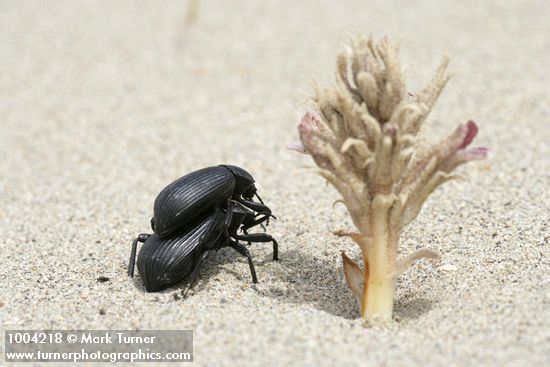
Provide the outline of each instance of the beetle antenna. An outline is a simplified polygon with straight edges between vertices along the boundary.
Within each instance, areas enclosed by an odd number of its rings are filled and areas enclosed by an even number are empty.
[[[260,202],[260,203],[265,205],[263,201],[260,196],[259,196],[257,192],[255,192],[255,196],[257,197]]]

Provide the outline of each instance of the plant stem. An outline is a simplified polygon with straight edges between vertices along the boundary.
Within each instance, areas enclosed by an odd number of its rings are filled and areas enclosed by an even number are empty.
[[[397,246],[399,236],[392,232],[388,224],[387,215],[379,215],[383,213],[377,213],[373,215],[373,236],[369,238],[366,248],[366,261],[368,261],[368,275],[365,271],[365,286],[363,296],[363,303],[362,317],[367,320],[374,321],[388,322],[392,320],[395,281],[394,276]]]
[[[370,274],[364,295],[364,301],[366,306],[363,311],[363,318],[370,321],[377,321],[388,322],[392,320],[394,293],[394,281],[386,271],[382,272],[374,272],[373,270]]]

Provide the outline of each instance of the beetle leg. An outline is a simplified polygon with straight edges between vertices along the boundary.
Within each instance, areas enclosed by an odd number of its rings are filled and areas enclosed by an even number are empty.
[[[228,244],[231,247],[244,256],[247,257],[251,274],[253,283],[255,284],[258,283],[258,282],[253,262],[252,261],[252,257],[250,253],[246,247],[236,241],[229,239]]]
[[[132,245],[130,258],[128,268],[128,275],[131,277],[135,276],[134,275],[134,271],[135,263],[137,248],[137,243],[139,242],[143,243],[152,235],[148,234],[144,234],[142,233],[133,241]]]
[[[266,230],[266,229],[264,225],[262,223],[267,221],[269,220],[269,216],[268,215],[264,215],[247,223],[242,226],[242,228],[243,232],[257,225],[261,225],[265,232]]]
[[[267,206],[264,204],[248,200],[246,200],[242,198],[238,198],[237,201],[241,204],[250,209],[258,213],[268,215],[266,216],[275,218],[271,213],[271,209]]]
[[[246,235],[248,235],[248,233],[246,229],[242,229],[243,233]],[[249,241],[246,246],[250,247],[252,243]]]
[[[254,234],[243,235],[233,234],[232,237],[238,240],[240,240],[252,242],[272,242],[273,244],[273,260],[278,260],[278,244],[276,240],[270,235],[265,233],[252,233]]]
[[[186,297],[189,290],[193,288],[198,278],[198,276],[200,269],[208,257],[210,253],[209,251],[205,251],[205,252],[201,254],[201,256],[194,267],[189,277],[188,285],[186,289],[182,294],[185,298]]]

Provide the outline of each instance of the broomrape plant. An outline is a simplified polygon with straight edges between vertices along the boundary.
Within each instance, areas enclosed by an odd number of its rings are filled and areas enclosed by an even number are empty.
[[[292,144],[289,148],[311,155],[318,168],[317,172],[338,190],[358,232],[336,231],[337,236],[348,236],[361,247],[364,269],[342,252],[345,279],[357,300],[362,318],[371,321],[391,321],[396,278],[416,260],[421,258],[440,259],[439,253],[423,248],[399,261],[397,257],[400,233],[403,228],[416,218],[429,195],[441,184],[457,177],[451,173],[458,166],[469,161],[483,159],[487,154],[487,148],[468,148],[479,130],[473,120],[459,125],[454,132],[438,144],[430,145],[418,136],[423,123],[449,79],[446,71],[449,60],[444,57],[431,82],[419,92],[413,95],[407,92],[396,49],[385,39],[376,44],[370,39],[362,39],[353,43],[351,50],[338,54],[336,83],[334,87],[321,91],[317,86],[314,101],[318,109],[318,116],[309,112],[304,115],[298,127],[301,143]]]

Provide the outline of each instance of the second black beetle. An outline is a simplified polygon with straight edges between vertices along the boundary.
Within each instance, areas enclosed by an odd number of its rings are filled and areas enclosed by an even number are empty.
[[[202,169],[191,173],[175,181],[162,190],[155,200],[154,213],[151,223],[154,234],[141,234],[133,241],[128,270],[128,275],[133,276],[138,242],[144,242],[137,259],[138,269],[148,292],[158,291],[176,283],[188,276],[190,277],[189,287],[193,286],[199,270],[209,253],[228,246],[233,248],[248,259],[253,282],[258,282],[249,250],[238,241],[246,241],[249,245],[253,242],[273,242],[273,259],[278,260],[278,246],[276,240],[266,233],[256,233],[248,234],[247,230],[268,221],[272,214],[257,193],[252,176],[240,167],[224,165]],[[255,195],[260,202],[252,201]],[[244,234],[240,235],[236,232],[240,229]]]

